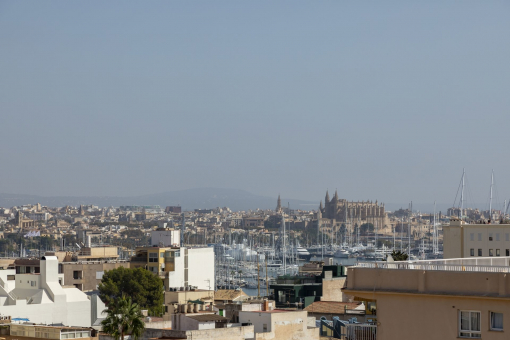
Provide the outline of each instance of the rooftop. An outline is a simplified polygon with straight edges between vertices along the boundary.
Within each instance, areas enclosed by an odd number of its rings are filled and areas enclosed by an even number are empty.
[[[357,308],[361,306],[361,302],[345,302],[323,301],[316,301],[303,309],[310,313],[327,314],[353,314],[352,311]],[[365,312],[364,306],[362,306],[361,312]]]
[[[188,315],[190,314],[186,315],[186,316],[192,319],[203,322],[218,321],[227,321],[227,318],[216,314],[198,314]]]

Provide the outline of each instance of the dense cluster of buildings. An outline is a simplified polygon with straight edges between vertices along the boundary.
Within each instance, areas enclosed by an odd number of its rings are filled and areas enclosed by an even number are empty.
[[[328,195],[317,211],[294,211],[283,207],[279,197],[275,211],[264,210],[233,212],[226,208],[207,209],[183,212],[180,207],[130,206],[103,208],[92,206],[53,208],[33,205],[0,209],[0,243],[3,255],[0,259],[0,336],[9,339],[111,339],[100,331],[106,307],[98,296],[98,287],[106,271],[118,268],[142,268],[159,277],[164,284],[164,311],[162,315],[146,317],[143,339],[317,339],[321,336],[352,340],[458,338],[503,339],[510,325],[510,284],[507,279],[510,269],[510,224],[489,222],[481,212],[479,221],[466,222],[467,218],[447,217],[443,215],[414,214],[408,210],[389,212],[378,202],[350,202],[339,198],[336,192],[331,200]],[[294,237],[314,233],[328,234],[331,241],[341,228],[371,224],[381,227],[365,237],[364,243],[374,237],[395,245],[397,232],[415,242],[431,231],[431,221],[437,221],[443,259],[370,262],[360,261],[350,266],[335,265],[331,259],[303,264],[297,275],[282,275],[270,283],[267,296],[252,297],[239,290],[217,290],[218,254],[210,243],[233,243],[236,232],[243,232],[253,244],[259,235],[271,235],[278,238],[283,220]]]

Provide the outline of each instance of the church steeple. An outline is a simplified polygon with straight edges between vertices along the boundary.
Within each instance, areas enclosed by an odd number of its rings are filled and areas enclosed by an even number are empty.
[[[282,211],[281,203],[281,199],[279,194],[278,196],[277,203],[276,212],[279,213]]]
[[[325,198],[325,205],[328,205],[330,201],[329,194],[328,190],[327,190]]]
[[[337,190],[335,190],[335,194],[332,201],[337,202],[338,200],[338,195]]]
[[[322,199],[320,202],[319,211],[321,211],[322,213],[323,208]]]

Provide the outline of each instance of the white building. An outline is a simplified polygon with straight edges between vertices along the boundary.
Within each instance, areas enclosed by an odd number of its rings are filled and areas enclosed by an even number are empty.
[[[60,324],[68,326],[80,326],[87,327],[92,325],[96,320],[91,319],[99,317],[106,306],[98,299],[90,299],[86,294],[74,287],[64,287],[60,284],[62,275],[58,275],[58,261],[56,256],[43,256],[40,262],[40,274],[15,274],[15,269],[0,270],[0,313],[15,318],[28,318],[30,322],[44,324]]]
[[[180,234],[181,236],[180,230],[166,229],[161,228],[156,230],[151,231],[151,246],[167,247],[172,246],[176,246],[180,245]]]
[[[307,311],[275,310],[265,310],[261,311],[239,311],[239,323],[244,324],[253,324],[257,339],[303,340],[310,340],[314,339],[319,340],[319,330],[315,324],[315,317],[308,317]]]
[[[199,289],[210,290],[215,290],[215,274],[214,253],[214,249],[210,247],[196,248],[187,248],[181,247],[179,250],[174,252],[174,270],[168,272],[168,280],[166,283],[166,288],[176,288],[194,286]]]

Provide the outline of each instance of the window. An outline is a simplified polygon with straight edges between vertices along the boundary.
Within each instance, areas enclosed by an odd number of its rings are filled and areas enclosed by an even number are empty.
[[[158,253],[149,253],[149,262],[158,262]]]
[[[264,323],[263,326],[263,332],[267,332],[268,330],[267,324]]]
[[[474,250],[472,247],[470,250],[470,256],[474,256]]]
[[[482,241],[482,234],[480,233],[478,233],[478,241]]]
[[[470,233],[470,241],[474,241],[474,233]]]
[[[164,253],[162,253],[164,252],[160,253],[160,258],[163,258],[164,257]]]
[[[493,256],[493,249],[489,249],[489,256]]]
[[[503,314],[501,313],[494,312],[490,312],[490,330],[502,331],[503,329]]]
[[[479,311],[460,311],[459,316],[459,336],[466,338],[481,338],[481,319]]]
[[[500,234],[498,233],[496,233],[496,241],[500,241]]]
[[[31,286],[34,287],[36,286],[36,281],[31,281]]]
[[[478,256],[480,256],[481,258],[482,254],[482,249],[478,249]]]
[[[506,233],[505,236],[506,241],[510,241],[510,234],[508,233]]]
[[[500,256],[500,249],[496,249],[496,256]]]
[[[489,241],[492,241],[493,239],[493,234],[491,233],[489,233]]]
[[[510,256],[510,249],[506,249],[506,256]]]

